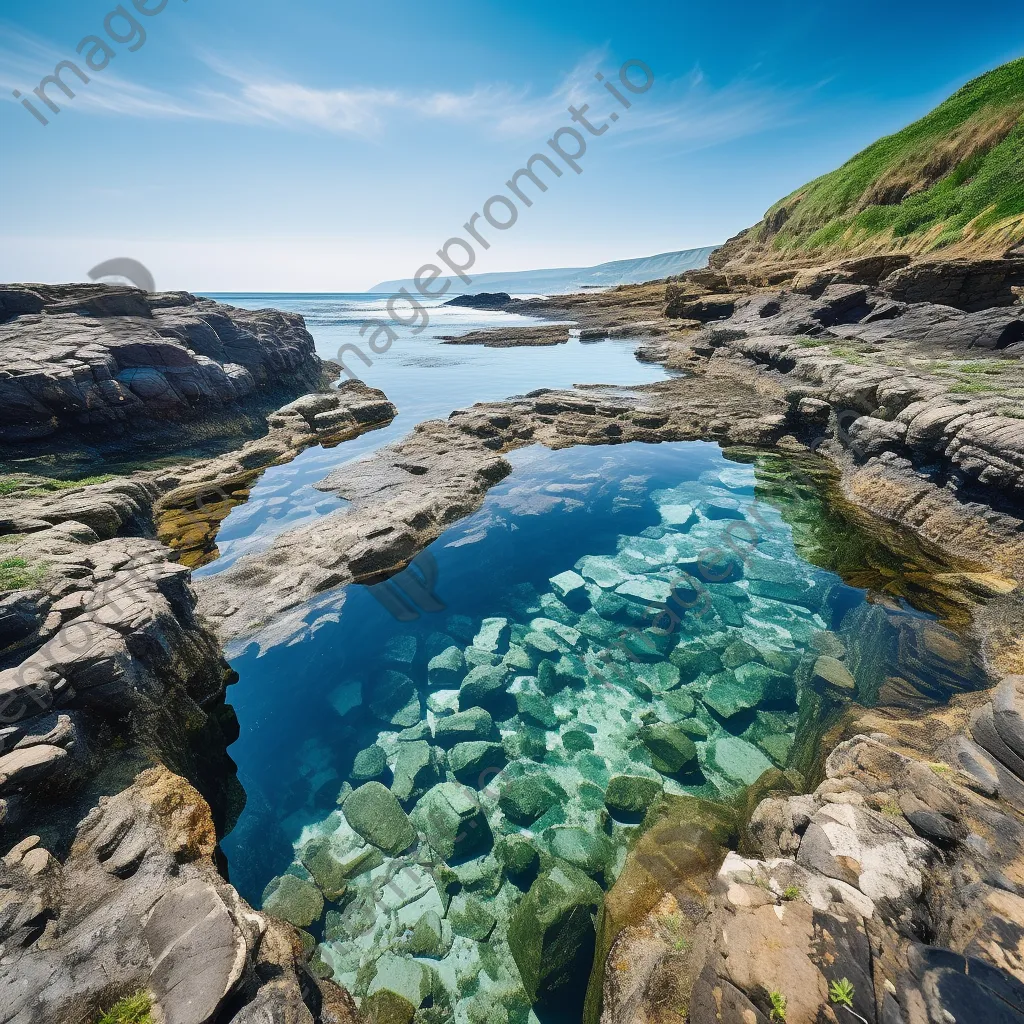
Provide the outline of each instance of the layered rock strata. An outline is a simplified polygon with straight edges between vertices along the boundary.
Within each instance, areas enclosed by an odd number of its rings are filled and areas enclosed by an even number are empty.
[[[0,504],[8,592],[0,599],[0,827],[13,828],[21,815],[47,811],[42,799],[96,777],[110,758],[125,760],[125,751],[146,752],[141,763],[165,763],[194,781],[214,805],[220,827],[229,822],[241,799],[224,748],[236,737],[233,716],[224,705],[225,685],[232,678],[215,639],[197,616],[188,563],[208,551],[217,526],[266,466],[286,461],[314,442],[332,443],[390,421],[397,412],[382,392],[348,381],[337,390],[303,397],[270,416],[270,433],[229,456],[142,473],[89,486],[49,492],[35,478],[14,478],[15,488]],[[180,553],[176,562],[164,545],[150,538],[155,532]]]
[[[62,863],[34,835],[17,844],[0,863],[0,1021],[11,1024],[89,1024],[121,999],[141,992],[166,1024],[287,1022],[291,1024],[344,1024],[358,1020],[354,1005],[344,991],[314,978],[307,970],[300,935],[288,925],[254,912],[218,874],[213,857],[218,834],[200,793],[163,767],[145,770],[127,789],[98,803],[79,824],[70,853]]]
[[[139,290],[98,285],[15,285],[0,287],[0,440],[9,444],[28,443],[28,451],[66,438],[107,440],[130,429],[166,437],[169,422],[194,422],[245,406],[246,401],[279,402],[286,391],[299,394],[319,384],[324,369],[301,316],[272,310],[246,311],[182,292],[149,294]]]
[[[770,797],[758,805],[747,826],[745,849],[726,855],[707,899],[696,901],[670,891],[649,916],[619,934],[608,960],[635,965],[625,984],[610,970],[606,976],[603,1023],[663,1021],[660,1007],[667,999],[694,1024],[743,1024],[773,1020],[772,1011],[784,1008],[786,1021],[801,1024],[860,1019],[879,1024],[938,1024],[950,1021],[1024,1020],[1024,903],[1022,897],[1024,677],[1006,677],[989,699],[958,699],[952,712],[933,720],[928,744],[918,746],[898,722],[873,714],[856,724],[873,730],[840,743],[825,762],[825,779],[811,795]],[[703,945],[687,941],[700,934]]]

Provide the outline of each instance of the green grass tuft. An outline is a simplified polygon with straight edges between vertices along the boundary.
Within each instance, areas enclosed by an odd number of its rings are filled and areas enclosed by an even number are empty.
[[[96,1024],[153,1024],[153,1018],[151,1014],[152,1004],[149,993],[143,991],[120,1000],[98,1019]]]
[[[0,560],[0,591],[9,591],[35,588],[43,578],[48,570],[48,565],[44,564],[33,565],[23,558],[17,557],[10,557]]]

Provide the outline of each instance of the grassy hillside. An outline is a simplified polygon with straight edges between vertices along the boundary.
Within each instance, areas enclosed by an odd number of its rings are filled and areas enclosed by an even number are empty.
[[[941,251],[1001,254],[1024,240],[1024,57],[996,69],[968,84],[928,115],[894,135],[879,140],[834,171],[802,187],[769,210],[762,222],[730,246],[728,257],[771,259],[895,251],[937,254]]]

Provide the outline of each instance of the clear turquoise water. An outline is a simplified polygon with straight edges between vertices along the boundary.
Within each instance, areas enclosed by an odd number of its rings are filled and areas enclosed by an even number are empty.
[[[313,488],[337,465],[369,455],[383,445],[404,437],[416,424],[430,418],[446,418],[454,410],[479,402],[499,400],[543,387],[561,388],[590,383],[644,384],[667,378],[662,367],[638,362],[634,356],[635,342],[620,340],[581,343],[577,340],[551,347],[500,349],[442,344],[437,338],[489,327],[525,325],[549,322],[511,314],[444,306],[435,301],[430,304],[430,327],[419,336],[403,336],[367,368],[357,359],[348,362],[367,384],[382,389],[400,412],[390,426],[329,449],[313,446],[288,465],[269,469],[252,490],[249,500],[231,512],[218,534],[219,560],[197,571],[201,574],[216,573],[229,565],[242,553],[264,545],[283,528],[311,520],[341,505],[341,500]],[[334,359],[341,345],[351,342],[366,347],[358,332],[365,320],[386,317],[385,296],[369,294],[319,295],[213,295],[217,300],[245,308],[271,307],[303,314],[321,357]]]
[[[224,845],[232,879],[246,897],[307,927],[318,943],[319,967],[362,998],[384,986],[433,1003],[432,1020],[577,1021],[591,953],[583,936],[567,984],[544,989],[532,1010],[520,977],[516,916],[539,869],[578,891],[590,877],[605,889],[614,881],[644,808],[629,811],[605,794],[612,776],[640,779],[668,793],[730,799],[767,769],[790,766],[801,709],[822,700],[875,702],[908,650],[916,650],[914,685],[940,700],[944,688],[977,684],[945,668],[931,674],[920,638],[935,626],[930,617],[900,602],[882,603],[799,557],[790,526],[774,506],[756,497],[753,467],[729,461],[714,443],[680,443],[515,452],[513,475],[490,491],[481,509],[440,536],[418,564],[432,580],[433,601],[406,585],[402,619],[377,591],[353,585],[337,618],[313,621],[302,642],[259,653],[254,646],[232,662],[242,680],[231,694],[242,732],[231,750],[250,802]],[[395,792],[418,828],[410,848],[379,854],[351,824],[340,799],[372,775]],[[445,733],[453,713],[484,706],[490,721],[474,710],[480,747],[459,749]],[[440,799],[462,804],[467,825],[446,833],[432,809]],[[814,676],[824,653],[856,687],[840,693]],[[521,872],[509,866],[511,846],[535,850],[538,860]],[[501,684],[492,693],[462,682],[476,667]],[[534,814],[517,803],[524,787],[531,799],[556,794]],[[347,876],[340,886],[324,884],[324,865]],[[424,934],[437,944],[424,953]]]

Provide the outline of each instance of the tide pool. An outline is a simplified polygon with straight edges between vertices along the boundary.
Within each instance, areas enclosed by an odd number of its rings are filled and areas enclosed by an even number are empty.
[[[847,702],[937,701],[983,683],[969,651],[923,607],[857,586],[801,557],[793,530],[829,541],[821,506],[782,483],[777,467],[730,459],[713,443],[524,449],[511,455],[514,474],[490,491],[480,510],[443,533],[414,566],[432,594],[392,582],[395,603],[362,586],[350,586],[339,614],[311,620],[305,640],[258,655],[255,645],[232,663],[242,679],[233,700],[242,731],[231,751],[250,802],[224,845],[232,880],[247,899],[305,929],[317,970],[373,1005],[400,997],[435,1021],[578,1021],[593,955],[595,911],[623,866],[631,838],[662,795],[730,802],[769,771],[783,772],[797,789],[816,760],[821,732]],[[841,556],[847,568],[861,557],[852,526]],[[901,576],[886,566],[881,581]]]

